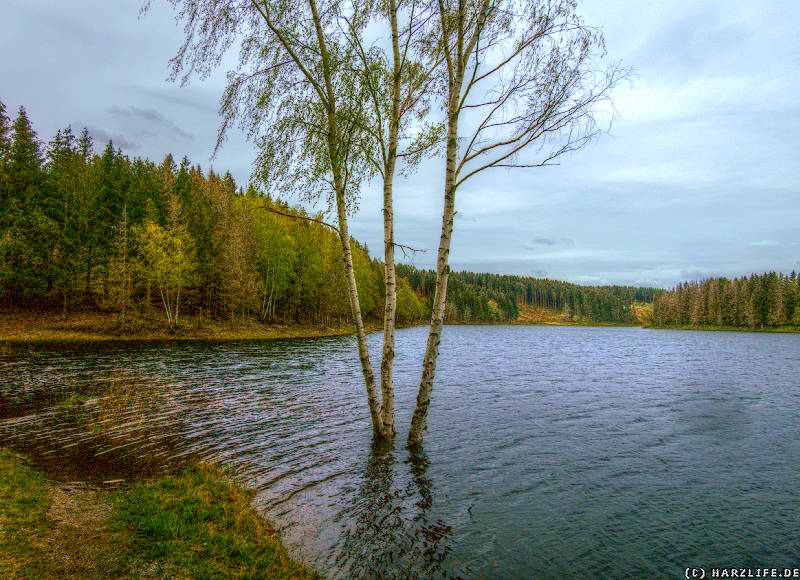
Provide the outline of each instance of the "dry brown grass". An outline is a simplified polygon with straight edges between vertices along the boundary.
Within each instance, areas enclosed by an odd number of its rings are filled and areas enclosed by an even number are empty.
[[[0,311],[0,342],[49,342],[64,341],[69,342],[125,340],[235,340],[297,338],[310,338],[351,334],[353,328],[349,325],[335,327],[274,325],[266,326],[254,320],[242,319],[230,321],[221,321],[200,317],[187,316],[181,319],[181,324],[171,329],[155,314],[140,316],[130,313],[123,317],[112,313],[78,313],[65,315],[56,313],[40,313],[17,310]]]
[[[551,309],[543,308],[522,304],[519,308],[519,317],[516,322],[528,324],[548,324],[557,325],[574,324],[565,313]]]
[[[130,550],[130,542],[127,536],[112,525],[112,507],[108,500],[108,493],[80,483],[67,484],[50,484],[50,508],[47,514],[52,529],[43,538],[42,564],[47,568],[48,575],[53,578],[82,579],[94,580],[116,577],[124,554]]]

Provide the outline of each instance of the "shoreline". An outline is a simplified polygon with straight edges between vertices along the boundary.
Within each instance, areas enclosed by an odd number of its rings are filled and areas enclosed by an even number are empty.
[[[177,327],[169,328],[165,322],[154,318],[132,315],[124,318],[117,314],[107,313],[81,313],[69,314],[41,313],[30,311],[0,312],[0,344],[29,343],[133,342],[230,341],[243,340],[272,340],[302,338],[319,338],[349,335],[355,332],[351,325],[339,326],[289,325],[280,324],[266,325],[253,320],[222,321],[194,316],[186,316]],[[367,331],[371,332],[380,328],[379,324],[367,324]]]
[[[127,342],[172,342],[266,340],[320,338],[351,335],[355,332],[351,325],[324,326],[276,324],[268,325],[250,319],[223,321],[188,315],[178,327],[170,329],[165,322],[149,317],[130,315],[126,317],[109,313],[77,313],[68,315],[17,310],[13,311],[0,311],[0,344],[76,343]],[[724,332],[800,333],[800,327],[787,326],[774,328],[749,328],[708,325],[670,325],[666,326],[638,323],[611,323],[546,319],[487,322],[444,322],[449,326],[541,326],[642,328],[649,329]],[[380,331],[382,327],[379,322],[366,323],[366,332]],[[396,325],[398,329],[416,326],[427,326],[425,322]]]
[[[95,483],[54,479],[45,468],[29,456],[0,447],[0,568],[11,578],[48,577],[84,578],[175,577],[230,577],[317,578],[316,574],[291,558],[273,528],[250,504],[254,492],[240,485],[226,469],[212,464],[199,464],[183,469],[180,473],[144,476]]]

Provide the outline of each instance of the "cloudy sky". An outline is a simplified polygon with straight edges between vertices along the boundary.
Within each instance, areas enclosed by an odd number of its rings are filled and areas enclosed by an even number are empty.
[[[800,268],[800,38],[795,27],[800,18],[800,2],[742,0],[645,2],[630,0],[585,0],[580,8],[588,23],[603,26],[610,56],[636,69],[635,82],[614,93],[618,117],[612,132],[553,167],[514,171],[496,170],[469,181],[459,192],[451,265],[456,269],[541,276],[578,282],[670,286],[684,279]],[[168,6],[155,0],[152,12],[139,19],[139,1],[77,0],[57,3],[40,0],[5,0],[0,15],[0,98],[11,111],[24,104],[41,138],[48,140],[60,126],[88,127],[98,143],[111,139],[128,154],[160,160],[168,151],[209,168],[218,123],[217,104],[224,82],[224,69],[206,81],[182,87],[167,82],[168,62],[183,38]],[[429,250],[413,259],[418,267],[432,267],[439,238],[443,177],[442,160],[431,160],[396,186],[398,241]],[[379,185],[373,183],[365,188],[360,212],[352,219],[351,232],[377,253],[383,251]],[[242,137],[233,134],[212,164],[220,171],[228,169],[242,182],[249,176],[255,151]]]

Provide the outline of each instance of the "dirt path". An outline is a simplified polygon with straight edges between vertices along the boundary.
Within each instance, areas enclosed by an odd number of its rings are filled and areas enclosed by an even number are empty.
[[[111,520],[112,508],[108,501],[108,492],[82,482],[54,483],[48,483],[51,503],[47,516],[52,525],[51,531],[43,539],[42,548],[53,578],[80,579],[92,580],[97,579],[119,578],[119,563],[126,548],[123,534],[112,529]]]

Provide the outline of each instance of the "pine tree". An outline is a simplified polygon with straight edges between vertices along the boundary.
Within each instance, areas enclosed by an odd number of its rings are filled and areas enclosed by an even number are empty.
[[[13,124],[13,135],[8,156],[8,176],[10,188],[13,195],[17,196],[19,203],[39,202],[41,181],[43,177],[42,170],[43,161],[40,143],[28,119],[24,108],[20,107],[18,115]]]
[[[54,280],[52,253],[57,235],[55,224],[47,214],[48,204],[48,193],[45,186],[41,146],[24,110],[21,106],[12,127],[13,132],[6,163],[6,191],[4,225],[0,241],[0,291],[13,302],[45,301],[51,294]]]
[[[8,160],[11,148],[11,124],[6,112],[6,108],[3,102],[0,100],[0,228],[3,225],[8,208],[7,206],[8,202],[9,190],[7,170]]]

